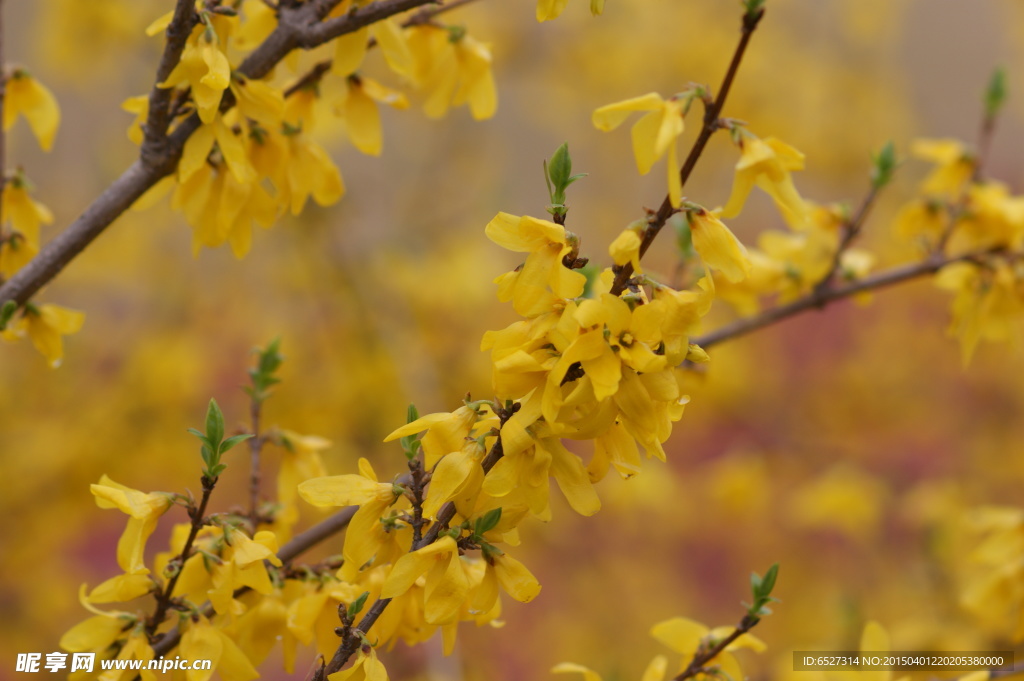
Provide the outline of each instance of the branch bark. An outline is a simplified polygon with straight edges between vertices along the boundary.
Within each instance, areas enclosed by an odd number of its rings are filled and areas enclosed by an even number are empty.
[[[815,290],[803,298],[765,311],[757,315],[739,320],[691,341],[705,349],[719,343],[739,337],[810,310],[821,309],[830,303],[860,293],[882,288],[934,273],[949,264],[970,260],[1002,252],[1000,249],[987,249],[949,257],[933,256],[919,262],[892,268],[843,286]]]
[[[37,256],[0,286],[0,305],[11,299],[20,307],[54,278],[143,194],[161,179],[175,170],[186,140],[201,125],[198,116],[194,114],[178,125],[162,142],[158,138],[162,123],[153,117],[147,123],[146,140],[139,160],[134,163],[97,198],[90,206],[59,235],[44,246]],[[306,3],[298,7],[280,7],[278,27],[235,70],[244,77],[258,79],[264,77],[294,48],[310,49],[342,35],[356,31],[371,24],[417,7],[433,4],[433,0],[381,0],[369,6],[326,21],[321,20],[337,2]],[[177,60],[171,62],[169,54],[176,48],[178,59],[189,33],[184,34],[180,48],[171,47],[181,34],[171,35],[169,30],[168,44],[158,70],[156,83],[163,82]],[[163,98],[171,93],[155,86],[150,98],[152,115],[167,108]],[[180,12],[185,18],[188,0],[178,0],[174,23]]]

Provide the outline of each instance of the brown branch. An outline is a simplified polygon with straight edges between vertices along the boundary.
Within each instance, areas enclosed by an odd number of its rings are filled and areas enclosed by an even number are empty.
[[[705,349],[719,343],[733,339],[779,322],[806,311],[823,308],[829,303],[864,292],[882,288],[934,273],[949,264],[971,260],[1002,252],[1001,249],[987,249],[944,258],[937,254],[917,263],[895,267],[840,287],[815,290],[803,298],[765,311],[757,315],[739,320],[700,337],[691,339],[692,342]]]
[[[870,211],[883,187],[873,182],[870,190],[863,200],[855,215],[844,222],[842,226],[842,236],[834,254],[831,264],[827,272],[815,286],[814,291],[824,290],[829,286],[841,267],[842,256],[853,241],[860,233]]]
[[[159,63],[153,87],[149,96],[149,113],[143,128],[145,134],[140,156],[146,165],[160,166],[160,161],[167,155],[167,133],[171,120],[170,106],[173,88],[160,87],[165,82],[179,62],[187,41],[198,19],[195,10],[194,0],[178,0],[171,21],[166,30],[166,41],[164,50]]]
[[[750,40],[764,14],[765,10],[761,9],[752,14],[744,14],[741,37],[734,52],[728,68],[716,97],[709,106],[706,101],[702,128],[680,171],[681,185],[685,186],[712,135],[721,127],[720,118],[722,110]],[[673,207],[669,196],[666,196],[657,212],[651,217],[642,237],[639,253],[640,257],[644,255],[667,221],[676,211]],[[610,291],[613,295],[618,295],[625,290],[634,271],[631,262],[615,268],[616,275]]]
[[[260,463],[262,449],[266,441],[265,436],[260,432],[261,410],[262,401],[253,393],[250,402],[250,416],[252,436],[249,440],[250,454],[250,516],[253,534],[258,530],[261,519],[259,511],[259,502],[261,483]]]
[[[359,646],[361,639],[360,633],[366,635],[391,601],[391,598],[378,598],[359,622],[354,631],[346,628],[344,638],[330,661],[318,671],[319,678],[325,678],[343,667]],[[418,550],[435,542],[441,529],[447,527],[457,513],[454,502],[448,501],[440,508],[432,525],[419,541],[414,541],[409,552]],[[500,429],[518,409],[517,405],[511,409],[501,409],[498,414],[500,420],[498,437],[481,464],[484,474],[488,473],[503,456],[503,449],[500,437]]]
[[[191,522],[190,532],[180,554],[171,562],[177,565],[174,574],[168,581],[163,591],[157,594],[155,611],[146,623],[146,632],[148,636],[152,637],[163,622],[174,601],[173,592],[186,563],[191,556],[193,544],[200,530],[206,525],[205,514],[208,503],[217,482],[217,477],[211,478],[204,475],[202,479],[202,497],[198,507],[190,505],[188,511]]]
[[[672,681],[684,681],[706,671],[705,666],[721,653],[738,638],[747,633],[760,622],[760,618],[748,613],[741,621],[738,627],[727,636],[706,650],[697,650],[687,667],[672,679]]]
[[[86,210],[59,235],[44,246],[40,253],[0,287],[0,304],[12,299],[19,306],[23,305],[101,234],[147,190],[175,169],[186,141],[200,125],[198,116],[193,114],[176,127],[161,147],[161,154],[144,154],[102,193]],[[367,7],[321,23],[323,3],[306,3],[298,7],[280,7],[278,26],[242,63],[235,71],[244,77],[258,79],[266,75],[291,51],[298,48],[310,49],[339,36],[408,10],[427,4],[433,0],[380,0]],[[179,0],[179,6],[187,0]]]

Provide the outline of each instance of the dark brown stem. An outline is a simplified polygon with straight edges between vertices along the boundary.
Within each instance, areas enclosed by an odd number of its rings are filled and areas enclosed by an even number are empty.
[[[441,529],[447,527],[456,514],[455,504],[450,501],[442,505],[437,514],[435,521],[419,541],[414,541],[410,551],[416,551],[435,542]],[[323,670],[324,678],[341,669],[359,646],[360,636],[350,631]],[[356,628],[365,635],[384,611],[390,602],[391,598],[378,598],[360,621]],[[480,465],[485,473],[489,472],[503,455],[500,434]],[[500,420],[499,430],[514,412],[503,410],[498,413]]]
[[[764,14],[762,9],[753,14],[745,14],[743,20],[741,38],[734,52],[723,81],[713,102],[709,106],[706,102],[702,128],[680,171],[681,185],[685,186],[712,135],[720,128],[720,116],[730,90],[752,36]],[[670,198],[666,196],[657,212],[649,218],[648,224],[644,231],[639,251],[640,257],[644,255],[667,221],[677,210],[673,208]],[[625,290],[633,273],[633,267],[631,263],[615,267],[616,274],[611,290],[612,295],[619,295]]]
[[[254,393],[250,402],[250,412],[251,428],[253,435],[249,440],[251,464],[250,477],[250,516],[253,534],[257,531],[261,519],[259,511],[261,480],[260,466],[262,449],[265,443],[265,437],[260,433],[261,411],[262,402]]]
[[[40,253],[0,287],[0,304],[12,299],[19,306],[23,305],[101,234],[148,189],[174,170],[186,141],[200,125],[199,117],[194,114],[178,125],[158,149],[151,143],[149,153],[145,153],[101,194],[80,216],[59,235],[44,246]],[[235,72],[244,77],[258,79],[267,75],[291,50],[299,48],[310,49],[337,37],[414,8],[430,4],[433,0],[380,0],[366,7],[325,22],[320,21],[325,15],[317,14],[331,3],[305,3],[296,7],[280,7],[278,27],[242,63]],[[178,7],[188,4],[188,0],[179,0]],[[156,131],[155,120],[149,124]],[[230,101],[227,93],[224,100]]]
[[[859,234],[880,192],[881,187],[873,183],[870,190],[863,200],[854,216],[843,222],[841,230],[842,234],[828,271],[814,287],[814,291],[820,291],[828,288],[835,276],[841,268],[841,261],[843,255],[853,241]]]
[[[177,0],[174,13],[166,31],[166,44],[158,66],[155,81],[149,97],[149,113],[144,128],[145,137],[142,145],[141,158],[147,165],[159,166],[161,159],[167,155],[167,133],[171,120],[171,112],[170,107],[173,89],[160,87],[179,62],[187,41],[196,23],[195,4],[193,0]]]
[[[813,291],[805,297],[784,305],[776,307],[751,317],[739,320],[691,341],[705,349],[719,343],[739,337],[810,310],[821,309],[829,303],[864,292],[882,288],[934,273],[947,265],[957,262],[972,260],[1000,252],[1000,249],[987,249],[944,258],[937,254],[923,261],[893,268],[851,283],[844,286]]]
[[[412,494],[412,505],[413,515],[411,524],[413,532],[413,545],[417,544],[422,538],[422,529],[426,521],[423,515],[424,492],[427,479],[427,475],[424,469],[424,459],[423,450],[419,449],[416,456],[409,461],[410,477],[410,486]]]
[[[705,666],[721,653],[737,639],[748,632],[760,622],[760,618],[747,614],[741,621],[737,628],[727,636],[706,650],[698,650],[685,669],[672,679],[672,681],[684,681],[705,671]]]
[[[218,479],[202,476],[202,496],[198,507],[191,506],[188,511],[191,522],[191,529],[181,552],[174,560],[177,568],[174,574],[168,581],[163,591],[157,595],[155,611],[146,624],[146,631],[148,636],[152,637],[160,625],[165,620],[167,613],[173,602],[173,591],[188,559],[190,558],[193,544],[199,532],[205,525],[205,515],[207,506]]]

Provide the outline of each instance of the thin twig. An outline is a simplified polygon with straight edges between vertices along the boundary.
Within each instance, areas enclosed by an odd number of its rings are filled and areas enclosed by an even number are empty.
[[[835,276],[841,270],[842,257],[852,242],[860,233],[871,209],[876,201],[882,187],[873,182],[870,190],[863,200],[854,216],[845,221],[841,227],[842,235],[838,244],[828,271],[814,287],[815,291],[826,289],[832,282]]]
[[[741,37],[734,52],[723,81],[713,102],[706,105],[702,128],[680,171],[681,185],[685,186],[712,135],[721,127],[719,119],[726,100],[750,40],[764,14],[762,9],[752,14],[744,14]],[[673,207],[669,196],[666,196],[658,210],[649,220],[643,234],[639,251],[640,258],[644,255],[667,221],[677,211]],[[633,267],[631,263],[615,267],[616,274],[611,290],[612,295],[618,295],[625,290],[633,273]]]
[[[260,469],[262,449],[265,443],[266,439],[260,431],[261,413],[262,400],[253,393],[250,402],[250,416],[252,436],[249,440],[251,467],[250,472],[250,517],[252,525],[252,533],[257,532],[261,519],[259,511],[259,502],[261,483],[261,474]]]
[[[706,650],[698,650],[684,670],[674,677],[671,681],[684,681],[705,671],[705,666],[721,653],[738,638],[747,633],[760,622],[760,618],[749,614],[744,616],[739,625],[727,636]]]
[[[734,339],[784,320],[806,311],[820,309],[832,302],[864,292],[882,288],[933,273],[950,264],[980,258],[1002,252],[1001,249],[988,249],[947,257],[935,255],[918,263],[895,267],[840,287],[815,290],[799,300],[764,311],[757,315],[739,320],[700,337],[691,339],[692,342],[705,349],[722,342]]]
[[[359,622],[354,631],[347,629],[346,634],[331,660],[318,673],[324,678],[341,669],[358,648],[361,640],[359,633],[366,634],[391,602],[391,598],[378,598]],[[447,527],[457,512],[455,504],[449,500],[439,510],[432,525],[419,541],[414,541],[409,552],[416,551],[436,541],[440,531]],[[500,429],[515,412],[517,407],[507,410],[501,409],[498,414],[500,420],[498,437],[481,463],[485,476],[503,456],[503,449],[500,436]]]
[[[188,511],[191,522],[190,532],[180,554],[174,560],[176,569],[173,575],[168,581],[163,591],[156,596],[156,607],[152,616],[147,620],[146,627],[147,634],[152,637],[163,622],[173,602],[173,592],[186,563],[191,555],[193,544],[199,532],[206,524],[205,515],[207,506],[218,479],[202,476],[202,496],[198,507],[190,506]]]

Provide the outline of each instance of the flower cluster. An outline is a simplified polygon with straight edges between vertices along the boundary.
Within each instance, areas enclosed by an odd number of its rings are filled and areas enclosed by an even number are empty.
[[[182,213],[193,229],[193,250],[229,243],[236,257],[243,257],[251,247],[253,226],[270,227],[283,213],[300,214],[309,199],[326,206],[336,202],[346,193],[341,173],[317,138],[320,130],[341,126],[353,146],[364,154],[379,156],[383,148],[380,104],[403,110],[409,106],[407,95],[361,73],[369,46],[378,45],[390,73],[407,88],[424,92],[424,113],[437,118],[452,105],[468,104],[475,118],[489,118],[497,108],[489,48],[459,28],[428,24],[404,27],[394,18],[385,19],[337,39],[332,62],[315,65],[303,75],[296,74],[302,60],[289,60],[291,78],[279,75],[261,79],[246,78],[235,66],[277,26],[276,14],[261,0],[245,0],[239,14],[207,11],[197,2],[198,21],[189,36],[179,63],[159,87],[172,90],[176,118],[195,112],[201,123],[186,141],[176,173],[152,189],[135,206],[142,209],[173,189],[172,207]],[[149,116],[149,97],[141,96],[126,100],[124,108],[137,116],[128,134],[137,144],[143,141],[142,125]],[[146,30],[151,35],[162,34],[174,16],[169,12]],[[356,5],[349,1],[339,3],[330,16],[342,16]]]

